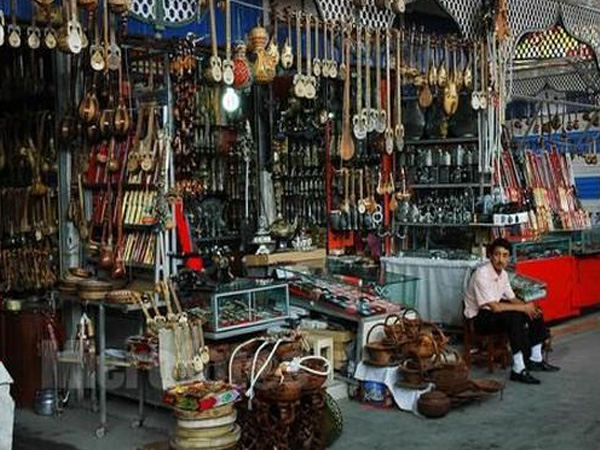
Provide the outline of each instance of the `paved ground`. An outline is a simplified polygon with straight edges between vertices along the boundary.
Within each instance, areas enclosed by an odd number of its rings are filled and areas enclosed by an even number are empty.
[[[498,397],[451,412],[447,417],[436,420],[427,420],[396,410],[375,410],[351,401],[340,402],[344,414],[345,426],[343,436],[333,445],[332,450],[380,449],[459,450],[600,450],[600,387],[598,381],[600,370],[600,315],[596,314],[561,326],[554,333],[558,335],[552,360],[564,369],[556,374],[541,374],[542,386],[528,386],[509,382],[502,399]],[[18,411],[15,428],[15,450],[62,450],[135,449],[146,443],[166,440],[174,421],[164,409],[149,407],[149,417],[143,430],[130,427],[137,411],[135,403],[122,400],[110,400],[109,431],[103,439],[94,436],[98,416],[83,409],[70,409],[59,419],[38,416],[28,411]],[[496,372],[501,379],[506,374]]]

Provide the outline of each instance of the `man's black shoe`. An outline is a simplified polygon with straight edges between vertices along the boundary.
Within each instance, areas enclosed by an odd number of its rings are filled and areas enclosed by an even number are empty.
[[[514,371],[511,371],[510,378],[511,381],[515,381],[527,384],[538,384],[542,383],[538,379],[534,377],[526,370],[522,370],[522,371],[518,373]]]
[[[535,372],[556,372],[560,370],[560,367],[555,366],[550,364],[546,361],[537,362],[533,361],[528,361],[527,365],[527,369],[530,371]]]

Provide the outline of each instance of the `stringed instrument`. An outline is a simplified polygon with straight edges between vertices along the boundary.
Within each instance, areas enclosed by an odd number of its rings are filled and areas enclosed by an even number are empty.
[[[232,59],[231,40],[231,9],[230,0],[225,0],[225,15],[226,37],[226,51],[225,58],[222,62],[222,78],[224,83],[228,86],[232,86],[235,78],[234,73],[234,64]]]
[[[293,83],[294,95],[299,98],[304,98],[306,91],[306,81],[304,76],[302,72],[302,55],[301,32],[301,20],[300,13],[296,11],[296,40],[297,44],[296,53],[296,69],[297,71],[293,78]]]
[[[211,36],[211,44],[212,54],[209,59],[209,66],[205,72],[205,77],[210,81],[214,83],[219,83],[223,80],[222,63],[218,53],[217,44],[215,8],[214,0],[209,0],[209,9]]]
[[[21,29],[17,22],[17,18],[16,14],[17,8],[17,0],[11,0],[11,24],[7,27],[8,35],[8,40],[9,46],[15,49],[21,47]]]
[[[304,97],[307,99],[314,99],[316,96],[317,80],[313,73],[312,66],[311,49],[312,45],[311,40],[311,29],[312,15],[308,13],[305,18],[306,30],[305,34],[306,38],[306,63],[307,65],[305,78],[305,90]]]
[[[396,100],[396,123],[394,129],[394,134],[396,149],[398,151],[402,151],[404,146],[404,127],[402,119],[402,71],[401,67],[402,57],[402,33],[399,29],[396,33]]]
[[[27,44],[30,49],[35,50],[39,48],[41,44],[41,30],[36,24],[36,15],[32,13],[31,25],[27,29]]]
[[[376,31],[376,99],[376,105],[377,109],[375,110],[377,115],[375,123],[375,131],[380,134],[385,132],[387,127],[387,112],[382,105],[381,69],[381,32],[379,28]],[[387,42],[387,43],[389,47],[389,42]]]
[[[114,118],[114,133],[116,137],[121,138],[125,138],[128,134],[131,127],[131,119],[126,101],[124,96],[123,89],[122,69],[123,68],[119,67],[119,84],[118,88],[119,92],[119,98],[117,107],[115,111]]]
[[[286,39],[283,46],[280,59],[281,65],[284,69],[290,69],[292,66],[294,57],[292,48],[291,43],[291,35],[292,31],[291,22],[291,16],[289,13],[289,9],[286,8],[286,12],[287,24],[288,29]]]
[[[79,54],[83,47],[83,30],[78,18],[77,8],[75,0],[70,0],[70,3],[65,0],[64,4],[65,12],[65,17],[69,17],[62,27],[59,34],[58,45],[60,50],[66,53]]]

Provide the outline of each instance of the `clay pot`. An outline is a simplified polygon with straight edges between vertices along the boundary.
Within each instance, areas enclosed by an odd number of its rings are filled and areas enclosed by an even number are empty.
[[[451,403],[449,398],[445,393],[438,391],[433,391],[425,394],[421,395],[417,402],[417,409],[419,413],[428,418],[437,418],[445,416],[449,412]]]

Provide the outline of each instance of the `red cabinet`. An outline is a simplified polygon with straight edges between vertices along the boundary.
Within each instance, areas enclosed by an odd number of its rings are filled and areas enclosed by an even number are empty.
[[[587,307],[600,304],[600,255],[578,255],[576,258],[577,272],[577,276],[573,300],[574,306],[580,308]]]
[[[578,287],[578,266],[576,258],[572,256],[557,257],[519,262],[516,265],[517,272],[544,281],[547,285],[548,296],[537,303],[544,309],[544,316],[547,321],[557,320],[567,318],[579,314],[579,306],[575,300]]]

